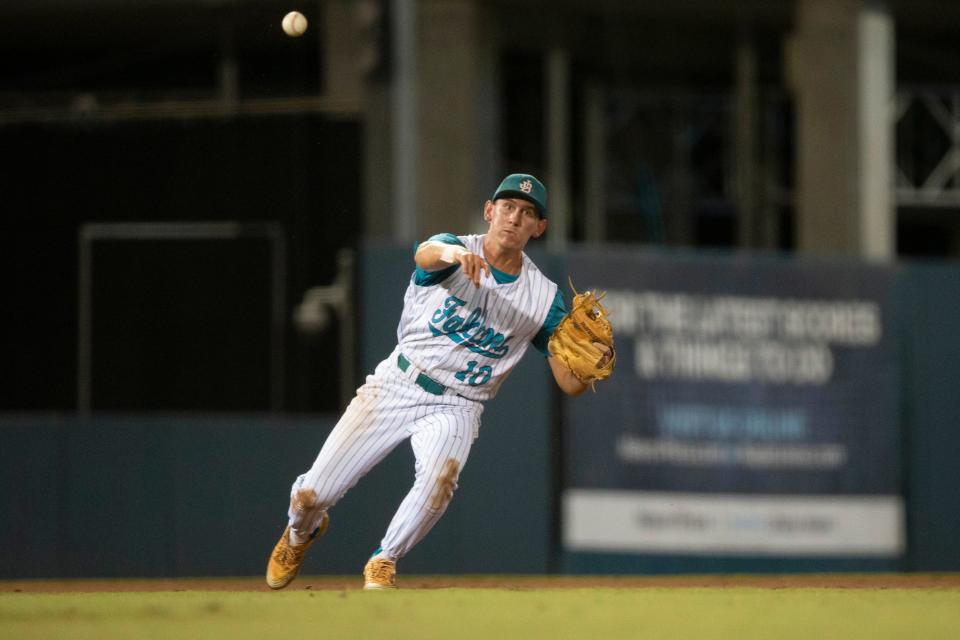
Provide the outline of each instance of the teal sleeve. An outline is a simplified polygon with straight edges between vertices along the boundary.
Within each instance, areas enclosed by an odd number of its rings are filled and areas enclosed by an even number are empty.
[[[549,339],[560,322],[566,314],[565,306],[562,293],[558,287],[555,298],[543,326],[534,337],[532,341],[533,346],[545,356],[549,356],[548,345]]]
[[[458,264],[436,271],[427,271],[417,266],[414,276],[414,283],[420,286],[430,286],[438,284],[454,273],[459,266]],[[432,241],[441,242],[445,244],[464,246],[462,241],[455,235],[451,233],[442,233],[430,237],[427,241]],[[414,248],[415,253],[419,245],[417,243]]]

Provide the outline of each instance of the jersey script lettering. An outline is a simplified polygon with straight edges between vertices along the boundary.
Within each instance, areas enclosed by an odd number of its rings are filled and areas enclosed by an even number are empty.
[[[466,318],[460,315],[454,315],[467,303],[456,296],[448,296],[441,307],[434,312],[429,323],[430,331],[436,336],[444,335],[455,343],[464,345],[472,352],[494,359],[503,358],[509,351],[508,343],[512,337],[506,337],[495,328],[486,326],[486,314],[482,308],[478,307],[472,310]]]

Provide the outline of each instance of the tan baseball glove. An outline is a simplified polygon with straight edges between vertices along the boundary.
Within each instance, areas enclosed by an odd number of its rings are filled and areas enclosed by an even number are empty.
[[[577,293],[571,281],[570,285],[575,294],[570,312],[563,319],[555,330],[549,341],[549,352],[559,359],[581,382],[595,387],[595,381],[606,379],[612,374],[616,359],[614,347],[613,328],[606,311],[599,301],[606,293],[597,294],[595,290]],[[601,349],[597,344],[609,347],[609,355]]]

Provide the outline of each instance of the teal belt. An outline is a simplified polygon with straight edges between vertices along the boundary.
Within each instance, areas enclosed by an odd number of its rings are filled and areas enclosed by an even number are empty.
[[[436,395],[443,395],[446,389],[444,385],[436,381],[422,373],[418,373],[415,383],[427,392]],[[400,369],[405,372],[408,370],[411,364],[402,354],[398,354],[397,364]]]

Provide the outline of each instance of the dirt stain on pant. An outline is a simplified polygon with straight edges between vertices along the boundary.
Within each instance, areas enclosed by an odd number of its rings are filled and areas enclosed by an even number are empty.
[[[432,496],[430,505],[432,509],[438,510],[444,507],[450,500],[457,485],[457,481],[460,468],[459,462],[455,459],[449,458],[444,464],[436,483],[436,490]]]
[[[297,513],[305,513],[314,507],[317,501],[317,493],[312,489],[299,489],[294,495],[291,502],[292,510]]]

